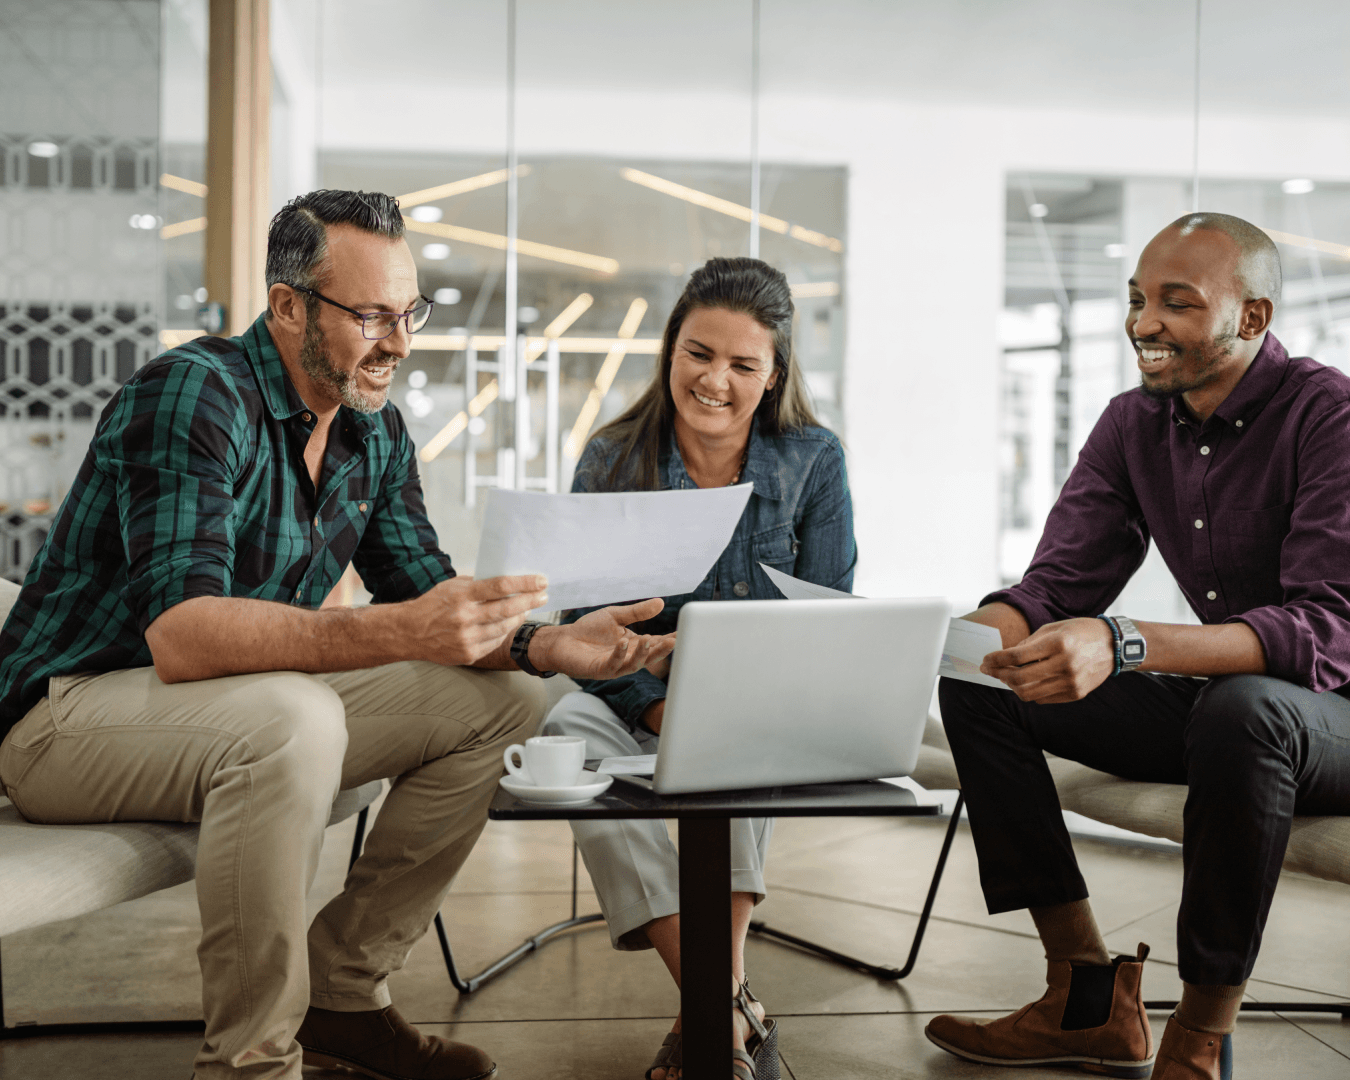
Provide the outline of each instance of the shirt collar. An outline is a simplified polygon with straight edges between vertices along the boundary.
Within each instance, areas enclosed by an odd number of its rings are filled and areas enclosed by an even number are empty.
[[[1267,332],[1266,338],[1256,356],[1233,390],[1215,410],[1213,415],[1230,426],[1245,427],[1258,415],[1284,380],[1289,359],[1287,351],[1272,333]],[[1179,394],[1172,399],[1172,416],[1175,423],[1195,423]]]
[[[759,431],[758,420],[752,422],[747,457],[738,483],[752,482],[755,495],[776,500],[781,498],[781,489],[775,454]],[[667,486],[672,489],[679,489],[681,479],[688,480],[687,487],[696,487],[685,466],[672,428],[669,439],[669,454],[667,466]]]
[[[268,411],[276,420],[286,420],[308,408],[296,389],[274,344],[264,312],[238,340],[253,371]],[[345,425],[353,427],[358,437],[364,439],[378,428],[376,414],[361,413],[343,404],[338,411]]]

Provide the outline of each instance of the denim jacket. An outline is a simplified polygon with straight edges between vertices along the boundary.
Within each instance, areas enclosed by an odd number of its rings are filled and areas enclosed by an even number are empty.
[[[752,427],[742,482],[751,482],[754,489],[730,542],[701,584],[690,594],[665,597],[665,607],[656,618],[632,626],[637,633],[665,634],[675,630],[681,606],[694,600],[778,599],[782,596],[758,564],[762,562],[798,578],[850,592],[856,560],[852,507],[842,446],[836,436],[822,427],[806,427],[777,436],[763,437],[756,422]],[[666,683],[645,670],[612,680],[577,680],[584,690],[601,698],[633,730],[647,707],[666,696]],[[622,479],[611,487],[604,486],[618,449],[611,443],[597,438],[590,441],[579,460],[571,491],[632,490]],[[664,490],[697,487],[687,472],[673,433],[658,462]],[[563,621],[571,622],[593,608],[568,612]]]

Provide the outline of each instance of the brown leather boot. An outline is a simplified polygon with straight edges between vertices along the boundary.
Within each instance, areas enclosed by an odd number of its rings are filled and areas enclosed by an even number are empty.
[[[302,1048],[304,1065],[348,1069],[376,1080],[484,1080],[496,1073],[496,1066],[485,1052],[467,1044],[422,1035],[393,1008],[355,1013],[330,1011],[311,1006],[295,1038]]]
[[[924,1032],[937,1046],[966,1060],[995,1065],[1068,1065],[1094,1074],[1128,1078],[1149,1078],[1152,1069],[1153,1053],[1151,1029],[1141,998],[1142,967],[1150,948],[1140,943],[1137,957],[1117,956],[1112,969],[1090,968],[1065,961],[1047,962],[1047,991],[1041,998],[1010,1015],[990,1021],[947,1015],[935,1016]],[[1102,1006],[1094,1016],[1095,996],[1104,1007],[1109,992],[1109,1012]],[[1078,992],[1071,994],[1076,972],[1080,972]]]
[[[1173,1014],[1169,1019],[1159,1047],[1152,1080],[1232,1080],[1232,1056],[1231,1035],[1194,1031],[1183,1026]]]

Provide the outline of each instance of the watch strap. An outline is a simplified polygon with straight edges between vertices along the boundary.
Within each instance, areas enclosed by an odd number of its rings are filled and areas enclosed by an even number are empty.
[[[541,678],[550,678],[557,674],[556,670],[544,672],[535,668],[528,658],[529,645],[534,635],[543,624],[528,622],[518,628],[513,637],[509,652],[512,659],[522,671],[529,675]]]

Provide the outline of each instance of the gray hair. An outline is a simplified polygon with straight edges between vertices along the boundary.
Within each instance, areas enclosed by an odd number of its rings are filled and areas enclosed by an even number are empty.
[[[265,279],[268,288],[277,283],[317,290],[326,277],[327,227],[336,224],[348,224],[395,241],[404,235],[404,223],[396,199],[384,193],[321,189],[291,199],[273,218],[269,227]],[[306,297],[307,309],[318,303],[311,297]]]

